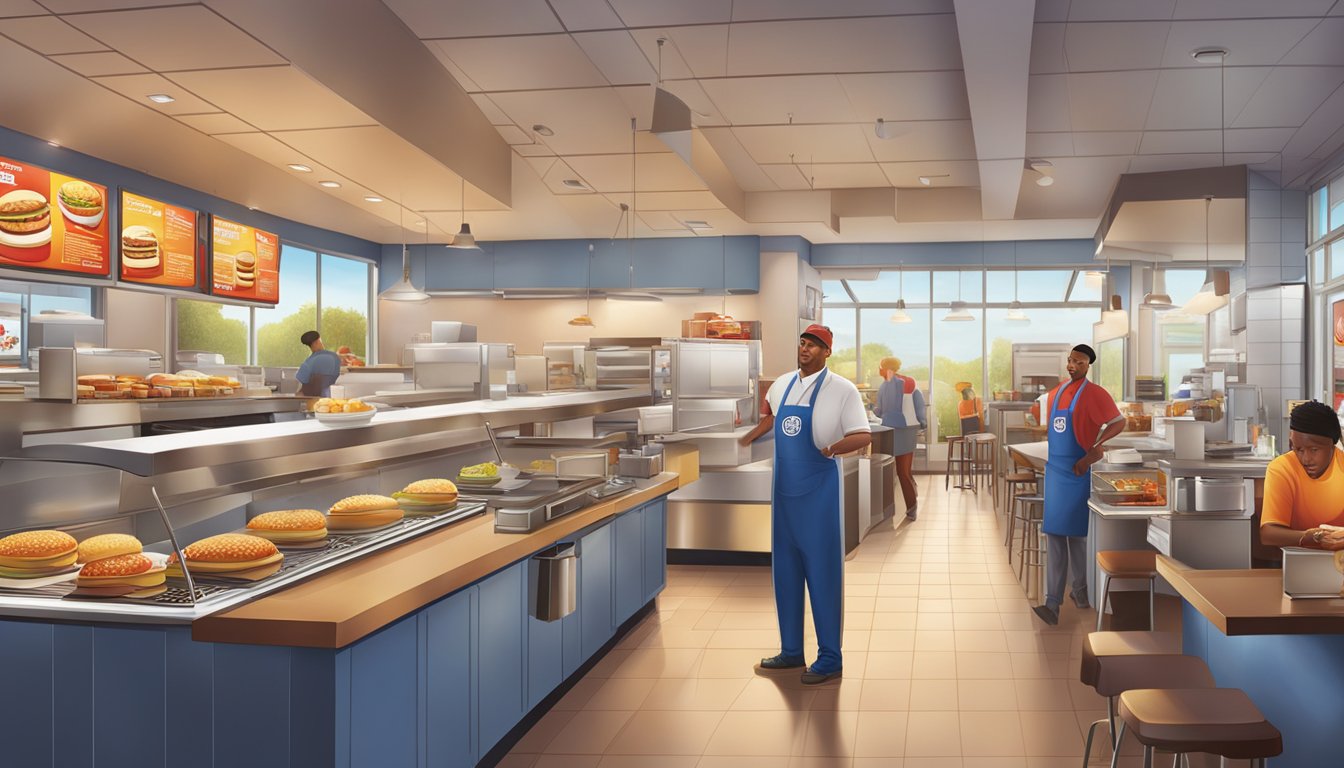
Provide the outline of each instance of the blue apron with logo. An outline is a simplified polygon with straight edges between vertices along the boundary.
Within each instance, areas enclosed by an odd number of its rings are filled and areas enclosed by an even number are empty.
[[[814,445],[812,423],[814,408],[828,372],[823,368],[817,379],[808,405],[784,405],[801,374],[788,384],[774,423],[775,459],[772,490],[772,571],[783,655],[803,656],[804,583],[810,598],[820,651],[812,671],[827,674],[842,669],[840,646],[843,610],[843,559],[838,459],[827,459]]]
[[[1081,476],[1074,473],[1074,465],[1088,452],[1077,440],[1074,430],[1074,410],[1088,381],[1083,379],[1067,409],[1059,410],[1060,400],[1067,385],[1060,386],[1051,405],[1049,427],[1047,431],[1048,457],[1045,473],[1043,531],[1048,534],[1075,537],[1086,537],[1089,520],[1088,505],[1091,475],[1090,470]]]

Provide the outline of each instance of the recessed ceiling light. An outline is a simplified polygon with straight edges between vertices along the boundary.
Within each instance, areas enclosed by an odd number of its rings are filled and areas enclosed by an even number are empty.
[[[160,94],[151,94],[147,96],[148,100],[160,104],[166,104],[175,102],[175,98],[167,94],[158,93]]]
[[[932,174],[928,175],[922,175],[918,177],[919,183],[924,186],[931,186],[934,179],[945,178],[949,177],[949,174]]]
[[[45,143],[52,147],[59,147],[61,146],[59,142],[55,140],[49,140]]]
[[[549,127],[543,124],[534,124],[532,127],[533,132],[544,137],[550,137],[554,135],[554,131]]]
[[[1221,64],[1228,53],[1228,50],[1220,47],[1209,47],[1194,50],[1191,54],[1193,59],[1198,62],[1204,64]]]
[[[363,198],[366,202],[375,203],[379,203],[383,202],[383,198],[376,196],[368,195]]]
[[[339,182],[331,180],[324,180],[318,182],[319,186],[335,189],[336,188],[340,188],[341,184]]]
[[[703,230],[712,229],[712,226],[708,222],[701,220],[687,220],[683,223],[688,229],[695,230]]]
[[[589,188],[583,182],[577,179],[562,179],[562,185],[571,189],[586,190]]]
[[[248,209],[250,211],[257,211],[260,209],[254,206],[249,206]]]
[[[287,165],[290,170],[307,173],[312,172],[312,167],[299,163],[291,163]]]
[[[920,184],[926,186],[930,186],[932,182],[928,176],[919,176],[918,180]]]

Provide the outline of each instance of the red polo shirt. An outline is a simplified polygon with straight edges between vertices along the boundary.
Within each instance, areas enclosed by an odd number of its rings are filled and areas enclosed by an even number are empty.
[[[1121,416],[1111,395],[1101,386],[1089,382],[1073,411],[1073,426],[1075,437],[1084,449],[1090,449],[1095,443],[1103,427],[1113,420]],[[1048,394],[1046,401],[1048,408],[1067,409],[1077,391],[1079,384],[1069,380],[1059,385]],[[1040,423],[1049,426],[1052,414],[1046,414],[1040,419]],[[1055,399],[1061,387],[1065,390],[1057,406]]]

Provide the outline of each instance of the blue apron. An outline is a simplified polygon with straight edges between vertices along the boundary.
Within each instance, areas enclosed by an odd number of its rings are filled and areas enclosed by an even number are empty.
[[[814,408],[827,373],[824,368],[818,376],[808,405],[784,405],[801,375],[788,384],[774,423],[775,459],[772,490],[772,571],[783,655],[803,656],[804,582],[810,598],[820,651],[812,670],[826,675],[843,667],[840,651],[843,609],[843,559],[838,460],[826,458],[814,445],[812,423]]]
[[[1084,378],[1066,410],[1059,410],[1059,401],[1068,384],[1060,386],[1051,405],[1049,426],[1047,430],[1048,458],[1045,471],[1044,512],[1042,529],[1046,534],[1074,537],[1086,537],[1089,521],[1088,504],[1091,476],[1090,470],[1081,476],[1074,474],[1074,465],[1088,452],[1077,440],[1074,430],[1074,410],[1088,381]]]

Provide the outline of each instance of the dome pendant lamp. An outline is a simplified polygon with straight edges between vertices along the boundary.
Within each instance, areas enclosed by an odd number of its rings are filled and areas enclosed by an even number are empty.
[[[403,249],[402,253],[403,261],[402,279],[380,293],[378,298],[393,301],[415,303],[428,301],[430,297],[427,293],[415,287],[411,281],[410,276],[409,249],[405,241],[404,218],[404,207],[401,207],[399,216],[403,230]],[[428,238],[428,223],[426,219],[426,238]]]
[[[568,321],[568,325],[582,327],[595,327],[595,323],[591,317],[591,269],[594,250],[594,246],[590,243],[588,246],[587,267],[587,282],[585,288],[585,311],[580,315],[576,316]]]
[[[1017,245],[1015,240],[1014,245],[1014,300],[1010,303],[1008,312],[1005,316],[1005,321],[1020,324],[1030,324],[1030,319],[1024,312],[1018,297],[1018,274]]]
[[[459,233],[453,236],[447,247],[455,249],[480,251],[481,250],[465,219],[465,177],[461,177],[461,223]]]
[[[907,311],[905,301],[903,297],[903,267],[898,265],[898,271],[900,286],[898,299],[895,310],[890,317],[890,322],[897,324],[907,324],[912,323],[912,319]]]

